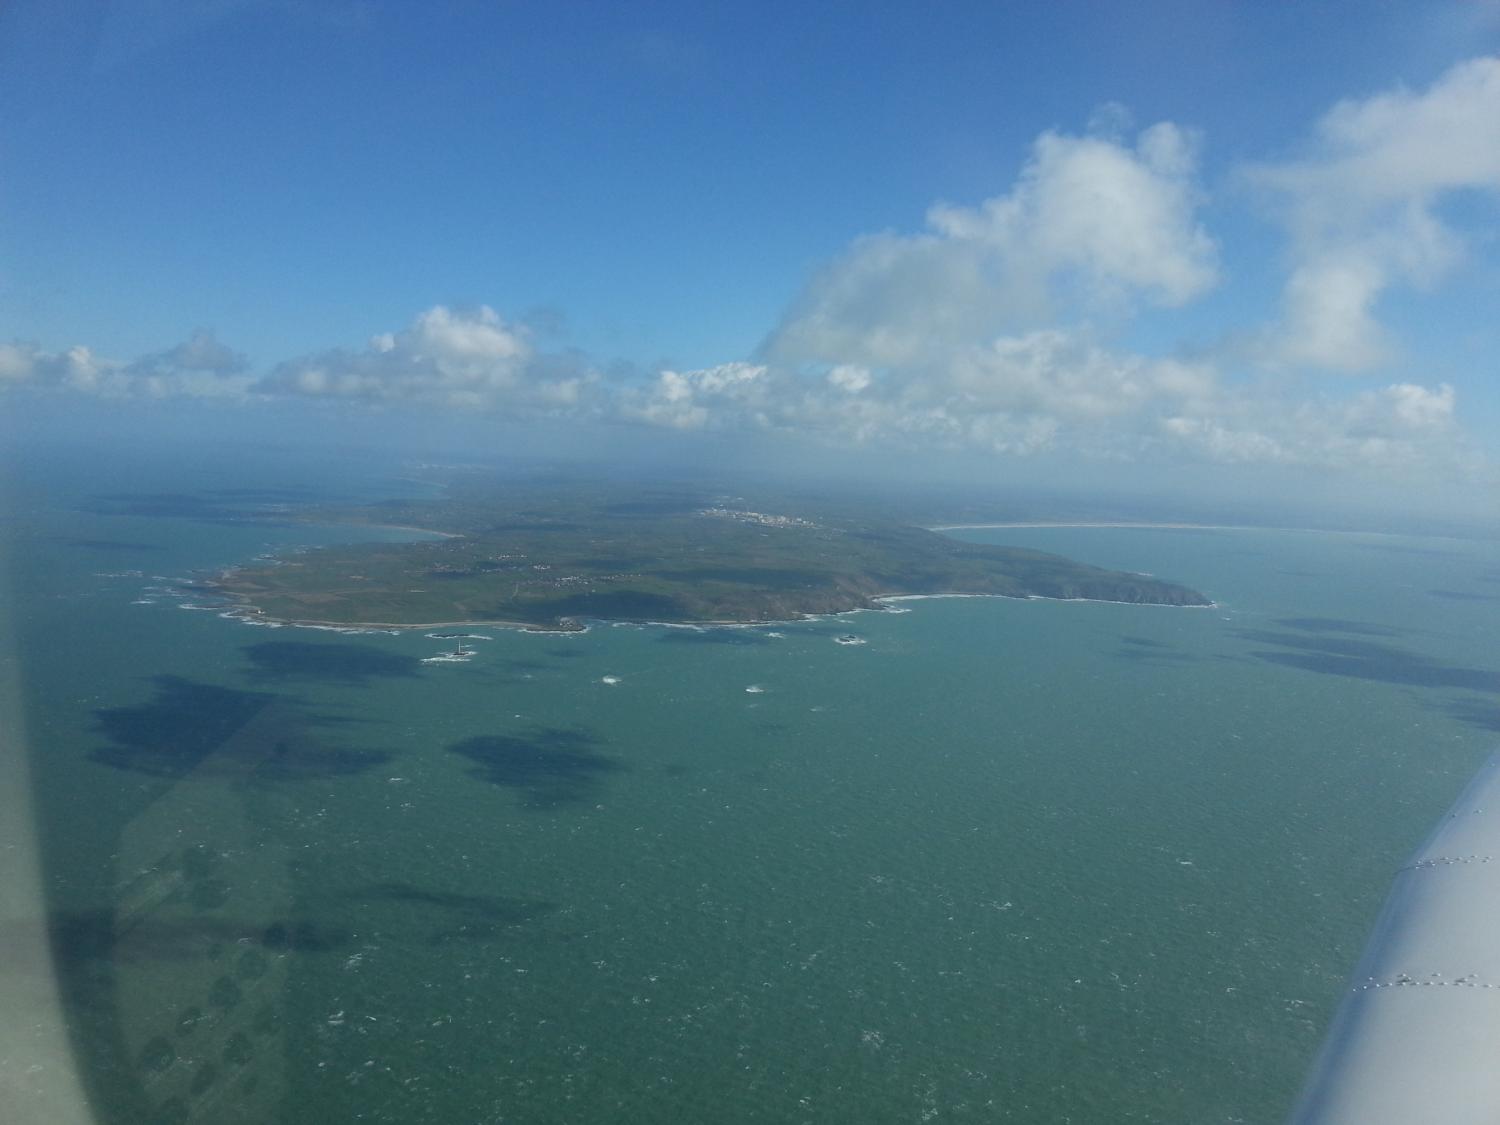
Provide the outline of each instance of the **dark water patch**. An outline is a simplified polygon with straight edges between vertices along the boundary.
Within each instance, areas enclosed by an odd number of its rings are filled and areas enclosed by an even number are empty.
[[[97,725],[110,742],[90,752],[90,760],[113,768],[167,778],[181,777],[191,772],[207,770],[217,776],[239,777],[252,782],[321,779],[357,774],[387,763],[393,758],[387,751],[324,746],[308,736],[307,729],[346,722],[336,716],[305,716],[286,699],[271,693],[233,689],[165,675],[151,678],[154,694],[148,701],[134,706],[96,710]]]
[[[50,542],[99,552],[124,553],[158,552],[165,549],[162,545],[150,543],[124,540],[67,536],[52,536]]]
[[[554,727],[536,727],[526,735],[481,735],[450,745],[449,750],[475,763],[470,774],[489,783],[523,792],[531,807],[549,808],[581,801],[591,796],[600,778],[623,768],[617,761],[599,752],[600,739],[585,730]]]
[[[521,922],[528,921],[557,909],[559,904],[545,900],[491,895],[478,895],[438,890],[397,881],[371,884],[340,896],[358,902],[392,902],[465,914],[507,922]]]
[[[114,493],[92,496],[78,506],[78,510],[97,515],[123,515],[140,517],[182,519],[214,523],[266,522],[286,517],[286,504],[268,506],[252,503],[236,503],[225,497],[184,493]]]
[[[547,655],[555,658],[564,659],[580,659],[586,655],[583,649],[578,647],[560,646],[547,650]]]
[[[278,700],[274,694],[219,687],[169,675],[153,676],[154,697],[136,706],[96,709],[96,723],[111,743],[90,753],[91,760],[111,767],[167,777],[183,776],[228,743],[235,734]]]
[[[1325,572],[1319,572],[1302,569],[1290,568],[1275,568],[1275,573],[1293,577],[1313,579],[1326,577]]]
[[[237,958],[227,964],[232,974],[245,982],[257,979],[269,964],[266,952],[297,950],[316,952],[330,951],[348,945],[353,936],[342,930],[304,920],[279,921],[269,924],[234,918],[168,917],[153,913],[144,917],[121,917],[110,908],[55,912],[46,919],[52,952],[62,966],[76,968],[86,963],[122,964],[200,960],[218,947],[239,950]]]
[[[1322,617],[1277,618],[1274,623],[1283,627],[1314,633],[1339,633],[1362,636],[1394,637],[1400,635],[1399,631],[1385,626],[1373,625],[1345,619]]]
[[[437,890],[400,882],[386,882],[367,886],[342,896],[345,900],[366,904],[391,903],[413,908],[428,924],[437,923],[437,928],[427,931],[427,944],[437,945],[490,940],[509,930],[537,920],[559,909],[557,903],[545,899],[491,895],[475,895]]]
[[[281,952],[319,953],[332,952],[347,947],[354,939],[354,935],[345,928],[308,919],[290,919],[273,922],[262,930],[259,936],[259,944],[269,950]]]
[[[757,632],[743,629],[712,628],[708,629],[664,629],[657,639],[662,643],[682,645],[720,645],[753,647],[770,643],[769,639]]]
[[[1426,592],[1431,596],[1450,600],[1463,601],[1488,602],[1500,601],[1500,596],[1489,594],[1443,589],[1431,589]]]
[[[1444,663],[1421,654],[1373,641],[1260,630],[1240,630],[1237,635],[1252,643],[1278,646],[1279,650],[1252,652],[1252,656],[1263,661],[1315,672],[1418,687],[1454,688],[1463,690],[1500,693],[1500,672]]]
[[[1154,639],[1133,635],[1126,635],[1121,638],[1123,644],[1148,648],[1165,650],[1171,648],[1169,644]]]
[[[1500,733],[1500,706],[1487,700],[1472,697],[1464,699],[1447,701],[1441,708],[1451,717],[1482,730]]]
[[[415,657],[389,652],[371,645],[346,642],[328,643],[288,641],[270,641],[247,646],[243,649],[252,666],[252,678],[263,681],[298,680],[363,685],[379,678],[407,678],[417,676],[421,663]]]
[[[1114,652],[1114,658],[1139,665],[1165,667],[1199,662],[1205,658],[1196,654],[1172,649],[1166,646],[1160,647],[1150,647],[1134,646],[1127,643],[1123,645]]]
[[[690,776],[693,772],[690,766],[679,763],[667,763],[660,766],[660,771],[664,776],[672,778],[684,778]]]
[[[1373,543],[1365,542],[1354,545],[1360,549],[1394,554],[1435,557],[1454,557],[1454,552],[1437,548],[1425,547],[1394,543]]]

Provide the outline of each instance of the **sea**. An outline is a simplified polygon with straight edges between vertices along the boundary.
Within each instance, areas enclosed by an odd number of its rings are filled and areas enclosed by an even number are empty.
[[[11,628],[5,659],[18,678],[46,919],[70,1046],[100,1122],[496,1122],[1278,1122],[1290,1108],[1393,875],[1500,740],[1500,544],[1492,540],[1304,530],[1086,527],[974,528],[948,532],[973,541],[1024,546],[1189,584],[1215,599],[1212,609],[989,598],[902,599],[885,610],[733,630],[597,623],[575,635],[480,628],[355,632],[250,626],[191,588],[192,579],[262,556],[288,563],[317,545],[416,532],[307,525],[276,516],[305,505],[419,496],[430,487],[373,457],[292,454],[196,463],[138,452],[108,461],[39,456],[14,473],[0,523]],[[430,664],[462,638],[471,658]]]

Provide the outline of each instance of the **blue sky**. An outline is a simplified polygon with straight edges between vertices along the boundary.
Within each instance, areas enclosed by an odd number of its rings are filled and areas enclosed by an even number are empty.
[[[222,422],[297,413],[323,421],[418,412],[479,434],[527,424],[778,445],[921,464],[959,458],[973,474],[1205,475],[1267,490],[1295,476],[1367,491],[1397,484],[1488,503],[1500,457],[1500,58],[1500,6],[1492,2],[1347,4],[450,4],[17,0],[0,10],[0,401],[12,418],[97,404]]]

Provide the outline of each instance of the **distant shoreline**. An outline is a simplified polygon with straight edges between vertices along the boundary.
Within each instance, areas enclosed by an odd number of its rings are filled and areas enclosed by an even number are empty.
[[[338,621],[322,619],[272,616],[254,600],[257,594],[229,589],[225,580],[242,567],[232,567],[221,571],[205,585],[235,603],[219,615],[251,626],[305,628],[328,631],[363,630],[392,632],[454,628],[508,629],[541,634],[570,635],[588,631],[590,626],[577,618],[564,618],[552,623],[530,622],[498,619],[409,622],[367,621]],[[601,623],[702,629],[747,628],[794,624],[858,612],[886,612],[888,603],[910,600],[968,597],[995,597],[1024,601],[1093,602],[1123,605],[1156,605],[1171,608],[1216,608],[1212,599],[1200,605],[1114,599],[941,590],[923,593],[899,592],[869,595],[865,604],[821,612],[803,612],[794,617],[753,620],[705,620],[675,621],[598,618]],[[1070,523],[1019,521],[931,526],[925,529],[936,532],[965,529],[1066,527],[1208,529],[1230,525],[1106,522]],[[403,531],[443,538],[464,538],[462,534],[400,524],[341,521],[330,526],[377,528]]]
[[[1483,537],[1410,531],[1388,531],[1363,528],[1332,528],[1261,525],[1238,525],[1183,522],[1087,521],[1043,521],[1039,520],[969,523],[938,525],[924,525],[925,530],[940,532],[962,530],[1003,529],[1075,529],[1216,530],[1340,535],[1361,535],[1402,539],[1427,539],[1457,542],[1485,542]]]
[[[327,526],[354,527],[367,527],[414,532],[446,538],[460,538],[464,536],[460,533],[453,533],[407,525],[400,525],[384,523],[345,523],[328,524]]]
[[[1061,598],[1042,595],[1017,595],[990,593],[937,592],[933,593],[900,593],[872,596],[870,600],[877,604],[821,613],[805,613],[796,618],[779,618],[754,621],[710,620],[689,621],[635,620],[597,618],[601,624],[694,629],[753,628],[798,624],[862,612],[892,612],[884,607],[887,602],[967,598],[995,598],[1017,601],[1041,601],[1062,603],[1119,605],[1173,609],[1217,609],[1220,604],[1212,601],[1202,605],[1178,605],[1162,602],[1131,602],[1097,598]],[[247,603],[225,610],[219,617],[261,627],[304,628],[329,631],[398,631],[446,628],[474,628],[511,629],[534,634],[573,635],[589,632],[590,626],[570,618],[572,624],[548,625],[494,619],[411,623],[377,622],[343,622],[312,619],[291,619],[266,616],[260,607]]]
[[[1322,529],[1267,527],[1256,525],[1230,525],[1175,522],[1093,521],[1084,522],[1030,521],[1009,521],[1001,522],[971,523],[927,526],[926,531],[946,531],[972,529],[1039,528],[1092,528],[1202,530],[1297,531],[1317,531]],[[1374,532],[1343,532],[1359,534],[1394,534]]]

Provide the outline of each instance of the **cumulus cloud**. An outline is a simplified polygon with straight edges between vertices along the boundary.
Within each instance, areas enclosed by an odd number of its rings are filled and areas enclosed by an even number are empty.
[[[18,384],[28,381],[35,376],[36,358],[36,350],[35,346],[18,343],[0,344],[0,385],[9,384]]]
[[[243,397],[249,382],[245,357],[219,342],[212,330],[200,329],[193,332],[189,339],[165,351],[144,356],[121,368],[112,380],[114,392],[157,397]]]
[[[89,347],[77,345],[59,352],[46,352],[33,343],[0,344],[0,385],[29,385],[42,390],[64,390],[118,398],[216,397],[243,398],[249,381],[243,358],[218,342],[211,331],[198,330],[185,342],[165,351],[147,355],[129,363],[98,356]]]
[[[58,386],[81,391],[97,391],[109,381],[117,366],[99,359],[86,347],[78,345],[61,352],[48,353],[32,343],[16,342],[0,346],[0,380],[15,385],[27,383],[50,386]]]
[[[258,393],[381,402],[411,402],[479,410],[521,410],[569,412],[581,409],[598,377],[581,361],[566,356],[538,355],[525,328],[505,323],[493,309],[455,310],[439,305],[419,315],[406,331],[376,335],[363,350],[338,349],[281,363],[254,387]]]
[[[1455,65],[1424,91],[1401,90],[1337,104],[1317,124],[1308,152],[1300,159],[1250,168],[1249,177],[1269,193],[1291,235],[1294,266],[1283,294],[1284,316],[1267,340],[1268,357],[1286,363],[1347,372],[1366,371],[1391,358],[1393,349],[1375,314],[1377,301],[1394,284],[1430,286],[1464,256],[1464,241],[1442,220],[1441,206],[1459,193],[1500,193],[1500,58],[1479,58]]]
[[[131,364],[128,370],[138,373],[152,374],[190,372],[203,372],[219,375],[233,375],[242,373],[246,367],[245,358],[219,342],[212,330],[198,329],[187,340],[168,350],[143,357]]]
[[[626,419],[682,430],[701,430],[713,425],[773,426],[773,412],[778,415],[785,409],[787,386],[774,386],[767,365],[735,362],[692,371],[662,370],[648,386],[623,390],[618,399],[618,412]]]
[[[1217,278],[1216,245],[1197,221],[1196,153],[1193,135],[1172,123],[1161,123],[1144,130],[1131,146],[1110,137],[1044,133],[1035,143],[1023,172],[1010,191],[970,208],[941,203],[929,210],[926,232],[909,235],[886,233],[864,237],[811,280],[764,347],[766,357],[778,361],[903,367],[984,338],[1049,322],[1065,309],[1113,308],[1138,302],[1168,307],[1181,305],[1211,288]]]
[[[1289,465],[1336,470],[1364,470],[1392,476],[1473,474],[1481,470],[1483,461],[1468,443],[1454,416],[1456,393],[1447,383],[1431,388],[1409,383],[1399,383],[1345,397],[1317,397],[1296,401],[1274,401],[1255,396],[1224,394],[1205,412],[1176,414],[1162,419],[1161,430],[1168,444],[1216,462]]]
[[[1457,395],[1452,387],[1399,383],[1363,392],[1308,396],[1283,383],[1245,385],[1229,379],[1212,364],[1109,350],[1081,332],[1043,329],[966,348],[924,372],[882,372],[845,364],[815,380],[784,366],[738,363],[691,371],[662,371],[649,384],[620,392],[618,416],[640,423],[687,430],[741,429],[813,434],[847,445],[882,445],[901,448],[981,449],[1014,457],[1048,453],[1107,460],[1170,459],[1244,465],[1259,464],[1392,475],[1468,475],[1482,467],[1455,417]]]
[[[258,378],[209,332],[128,364],[102,359],[83,347],[47,354],[28,344],[0,345],[0,382],[105,395],[228,395],[443,407],[513,417],[547,416],[690,431],[742,430],[801,434],[837,444],[987,450],[1016,457],[1050,453],[1072,458],[1155,459],[1372,471],[1400,476],[1473,473],[1480,464],[1458,422],[1454,387],[1409,378],[1362,390],[1342,379],[1311,380],[1305,372],[1236,370],[1219,354],[1193,358],[1137,354],[1099,327],[1128,325],[1134,316],[1168,317],[1218,284],[1218,247],[1201,225],[1195,136],[1177,124],[1160,123],[1124,140],[1117,113],[1100,122],[1115,131],[1076,136],[1049,131],[1037,139],[1015,184],[976,206],[934,205],[921,232],[866,235],[811,278],[753,361],[606,375],[580,355],[542,351],[532,330],[489,309],[429,308],[403,330],[378,334],[363,345],[288,359]],[[1478,60],[1453,69],[1424,93],[1401,92],[1340,104],[1323,118],[1303,159],[1255,168],[1251,175],[1277,203],[1292,244],[1282,319],[1264,343],[1277,365],[1352,371],[1377,366],[1392,350],[1376,314],[1380,296],[1394,284],[1429,285],[1460,261],[1466,247],[1439,210],[1450,195],[1500,190],[1500,60]]]

